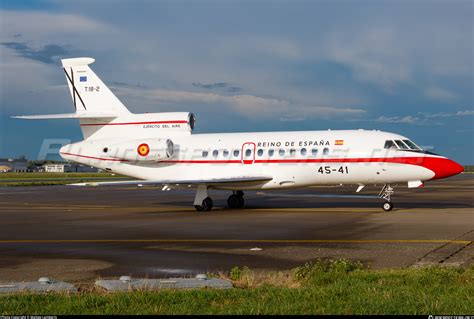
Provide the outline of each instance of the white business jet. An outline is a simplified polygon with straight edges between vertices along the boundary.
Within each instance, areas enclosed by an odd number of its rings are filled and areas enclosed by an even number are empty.
[[[209,195],[209,189],[220,189],[233,191],[227,202],[231,208],[242,208],[244,204],[243,190],[261,190],[295,188],[316,185],[328,185],[351,184],[358,185],[356,192],[361,191],[366,184],[383,184],[379,197],[384,199],[383,210],[390,211],[393,207],[391,200],[394,184],[405,183],[411,188],[423,186],[425,181],[444,178],[461,173],[464,169],[461,165],[445,157],[423,150],[408,138],[394,133],[364,130],[343,130],[278,132],[192,134],[196,121],[193,113],[181,112],[132,114],[88,66],[96,60],[90,58],[74,58],[61,60],[75,108],[75,113],[68,114],[17,116],[24,119],[78,119],[84,137],[83,141],[63,146],[60,150],[60,155],[67,160],[132,177],[139,180],[97,183],[93,185],[160,185],[164,189],[196,187],[194,205],[199,212],[212,210],[213,202]],[[84,183],[76,185],[91,185]]]

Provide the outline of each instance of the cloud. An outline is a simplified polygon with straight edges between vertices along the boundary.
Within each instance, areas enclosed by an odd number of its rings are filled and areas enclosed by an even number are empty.
[[[39,49],[32,48],[25,43],[19,42],[2,42],[0,44],[17,52],[19,56],[29,59],[39,61],[48,64],[52,64],[57,62],[57,58],[66,56],[70,54],[69,50],[66,46],[62,46],[57,44],[50,44],[46,45]]]
[[[472,6],[463,1],[454,1],[452,5],[441,2],[431,4],[421,1],[396,3],[382,2],[365,7],[361,6],[361,11],[353,7],[354,14],[338,26],[333,26],[327,30],[326,34],[318,44],[319,49],[314,50],[324,59],[349,67],[356,81],[371,84],[393,94],[403,87],[419,87],[437,78],[447,83],[445,76],[450,77],[450,82],[458,77],[472,81],[473,73],[472,57],[473,53],[472,38],[472,29],[465,26],[472,25]],[[439,99],[450,99],[455,97],[454,93],[438,88],[429,88],[426,93],[428,98]],[[415,14],[423,11],[423,15]]]
[[[393,91],[395,87],[401,83],[407,83],[411,82],[413,74],[409,59],[409,54],[404,50],[405,42],[402,36],[396,29],[391,26],[382,24],[375,27],[363,27],[356,26],[349,32],[342,32],[336,31],[328,34],[322,48],[324,56],[330,60],[350,67],[356,80],[362,82],[366,82],[380,86],[386,90]]]
[[[58,38],[75,33],[79,36],[84,32],[89,33],[101,34],[105,32],[110,32],[115,30],[108,25],[92,19],[87,18],[77,14],[68,14],[55,12],[37,11],[24,11],[0,10],[0,14],[2,19],[2,37],[9,36],[17,38],[19,34],[23,38],[27,37],[36,39],[44,37],[44,39]]]
[[[464,110],[462,111],[458,111],[454,113],[447,113],[443,112],[435,113],[418,113],[425,116],[429,118],[439,118],[458,117],[470,116],[474,115],[474,110]]]
[[[241,92],[243,89],[239,87],[233,86],[230,87],[226,90],[231,93],[234,93]]]
[[[233,87],[230,83],[224,82],[213,83],[205,84],[193,82],[192,85],[197,88],[201,88],[209,90],[220,89],[224,89],[228,92],[232,93],[236,93],[242,91],[242,88],[234,86]]]
[[[429,87],[431,88],[427,88],[424,92],[424,95],[428,98],[432,100],[449,101],[458,98],[458,95],[448,90],[438,87]]]
[[[144,89],[148,88],[147,86],[140,83],[134,84],[127,83],[118,81],[112,81],[109,83],[113,86],[124,87],[136,88],[140,88]]]
[[[474,115],[474,110],[470,109],[472,110],[459,111],[455,113],[455,116],[465,116]]]
[[[395,116],[391,117],[381,116],[373,120],[373,121],[383,123],[396,123],[411,124],[420,125],[424,124],[424,122],[421,118],[414,116],[409,115],[405,116]]]
[[[126,96],[139,97],[157,102],[170,102],[178,104],[200,104],[225,105],[231,108],[235,112],[246,117],[253,119],[266,119],[279,116],[282,121],[298,121],[316,118],[330,118],[351,115],[356,116],[367,112],[363,109],[357,108],[331,107],[327,106],[309,106],[279,98],[269,97],[263,97],[249,94],[229,95],[222,95],[217,93],[159,89],[141,90],[137,88],[123,87],[119,89],[121,95]]]
[[[470,116],[474,115],[474,110],[464,110],[451,113],[446,113],[442,112],[434,113],[424,113],[420,112],[416,115],[396,116],[389,117],[385,116],[380,116],[377,118],[367,121],[372,121],[382,123],[397,123],[401,124],[424,125],[444,125],[444,123],[438,122],[434,119],[446,118],[461,117]]]
[[[192,84],[194,87],[207,89],[209,90],[219,88],[225,88],[229,86],[229,84],[225,82],[213,83],[207,84],[197,83],[193,82]]]

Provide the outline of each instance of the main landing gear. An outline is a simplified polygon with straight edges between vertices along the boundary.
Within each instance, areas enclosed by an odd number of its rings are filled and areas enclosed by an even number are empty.
[[[208,190],[207,186],[203,185],[199,185],[197,189],[194,202],[194,206],[197,211],[209,211],[213,208],[213,203],[212,199],[208,196]]]
[[[394,192],[394,191],[393,187],[389,184],[385,184],[380,192],[378,196],[386,201],[384,203],[382,206],[383,210],[386,211],[390,211],[393,209],[393,205],[391,201],[391,196]]]
[[[232,195],[230,196],[229,197],[227,201],[229,207],[235,209],[241,208],[243,207],[245,202],[243,197],[244,193],[241,191],[234,191]]]
[[[206,197],[202,202],[201,205],[194,205],[196,210],[199,211],[209,211],[211,210],[213,206],[213,202],[211,198],[210,197]]]
[[[212,199],[208,195],[208,190],[206,186],[198,186],[194,202],[194,206],[197,211],[210,211],[213,207],[213,203]],[[227,202],[229,207],[235,209],[242,208],[244,205],[244,193],[241,191],[234,191],[232,195],[228,198]]]

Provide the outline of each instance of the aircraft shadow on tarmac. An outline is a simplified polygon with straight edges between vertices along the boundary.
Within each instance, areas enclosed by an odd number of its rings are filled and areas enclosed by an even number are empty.
[[[293,209],[311,208],[315,209],[342,208],[347,208],[349,213],[351,208],[356,209],[365,208],[369,209],[380,208],[382,200],[344,201],[319,201],[296,198],[292,200],[273,198],[267,198],[264,200],[252,198],[247,200],[247,202],[244,208],[238,210],[227,207],[225,200],[216,200],[213,211],[232,211],[270,209]],[[402,209],[437,209],[460,208],[468,208],[473,207],[471,204],[455,202],[430,202],[427,200],[411,201],[403,200],[398,201],[394,200],[394,211]],[[189,202],[179,201],[173,201],[169,202],[156,202],[155,205],[170,206],[177,206],[181,207],[186,206],[192,207]],[[187,208],[181,212],[189,212]],[[173,210],[173,212],[180,212],[179,210]]]

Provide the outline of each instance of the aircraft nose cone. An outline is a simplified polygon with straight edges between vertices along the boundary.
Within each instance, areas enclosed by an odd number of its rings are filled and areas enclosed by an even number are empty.
[[[432,169],[434,171],[435,175],[432,179],[438,179],[445,178],[451,176],[456,175],[464,171],[464,167],[452,160],[445,158],[438,162]]]

